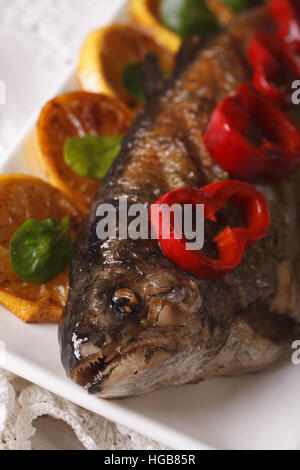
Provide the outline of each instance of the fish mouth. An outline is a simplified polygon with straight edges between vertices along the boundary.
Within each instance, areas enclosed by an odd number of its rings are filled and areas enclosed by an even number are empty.
[[[111,389],[118,388],[120,384],[127,382],[134,378],[135,382],[137,374],[143,374],[150,370],[161,366],[179,352],[183,348],[184,338],[188,337],[186,331],[183,331],[179,334],[174,332],[162,338],[144,338],[137,341],[135,343],[131,342],[123,349],[111,345],[104,349],[100,353],[91,355],[81,362],[71,373],[71,378],[77,383],[85,387],[90,394],[96,394],[104,398],[113,396]]]

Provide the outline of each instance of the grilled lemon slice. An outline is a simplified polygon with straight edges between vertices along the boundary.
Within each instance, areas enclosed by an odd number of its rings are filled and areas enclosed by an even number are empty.
[[[113,98],[104,95],[84,92],[74,92],[59,96],[46,104],[41,113],[38,124],[38,136],[40,160],[51,184],[58,188],[69,197],[82,213],[89,208],[100,182],[91,178],[80,176],[73,172],[65,162],[63,156],[65,143],[68,138],[87,135],[95,135],[111,137],[120,135],[126,132],[133,118],[131,111],[121,103]]]
[[[9,310],[15,314],[22,320],[29,323],[53,323],[59,321],[67,298],[69,281],[68,268],[53,280],[46,284],[34,285],[26,283],[17,276],[10,265],[9,246],[11,238],[14,234],[25,221],[32,218],[41,221],[49,218],[60,220],[68,214],[71,222],[72,236],[74,237],[79,226],[80,220],[80,214],[70,201],[63,196],[60,192],[45,182],[37,178],[21,175],[5,175],[0,177],[0,303]]]
[[[167,72],[173,69],[174,61],[174,56],[157,42],[149,36],[133,26],[119,24],[100,29],[93,32],[86,38],[81,52],[78,70],[78,75],[79,81],[83,90],[93,92],[106,94],[120,100],[130,108],[137,111],[141,106],[141,103],[132,96],[126,89],[122,80],[122,73],[125,67],[129,65],[141,62],[145,57],[148,52],[154,52],[158,57],[161,68]]]
[[[182,38],[164,26],[160,20],[159,9],[161,0],[130,0],[130,12],[132,19],[140,25],[159,42],[172,54],[176,54],[181,46]]]

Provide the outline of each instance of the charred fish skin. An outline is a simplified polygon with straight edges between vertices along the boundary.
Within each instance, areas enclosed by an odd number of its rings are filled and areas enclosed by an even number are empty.
[[[184,48],[174,77],[163,91],[158,85],[157,92],[132,126],[125,140],[120,154],[99,190],[90,211],[85,217],[74,251],[71,269],[70,293],[59,331],[62,361],[67,374],[90,391],[106,398],[116,398],[141,394],[169,385],[180,385],[198,381],[210,376],[239,374],[261,370],[277,359],[282,353],[285,347],[299,332],[299,295],[295,268],[298,257],[299,222],[298,205],[294,196],[299,178],[299,174],[279,184],[272,184],[262,181],[256,186],[266,197],[270,206],[272,225],[266,238],[249,249],[237,269],[227,275],[220,281],[201,281],[175,267],[164,257],[156,241],[98,240],[96,233],[97,220],[96,213],[99,204],[113,203],[118,211],[119,196],[127,196],[129,204],[138,202],[149,206],[165,193],[181,187],[197,187],[229,177],[212,160],[205,147],[202,137],[211,113],[218,102],[242,83],[249,80],[249,72],[245,59],[245,52],[252,35],[259,29],[272,29],[269,13],[263,8],[242,16],[231,29],[206,48],[199,50],[199,41],[193,39],[188,53]],[[237,216],[228,208],[219,217],[226,223]]]

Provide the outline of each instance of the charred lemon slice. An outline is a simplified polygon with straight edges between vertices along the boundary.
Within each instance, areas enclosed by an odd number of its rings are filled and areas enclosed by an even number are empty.
[[[162,70],[168,72],[172,70],[174,63],[174,56],[157,42],[149,36],[134,27],[127,25],[113,25],[106,28],[94,31],[86,38],[81,52],[78,70],[79,81],[83,90],[93,92],[103,93],[117,98],[126,104],[130,108],[136,110],[141,107],[141,103],[132,96],[125,87],[122,78],[122,74],[127,65],[140,63],[145,57],[148,52],[153,52],[157,55]]]
[[[22,320],[29,323],[50,323],[59,322],[67,297],[69,281],[68,268],[48,284],[35,285],[29,284],[21,280],[15,273],[11,267],[10,262],[9,244],[12,237],[22,224],[29,219],[44,220],[51,218],[56,220],[60,220],[67,215],[70,217],[72,236],[76,234],[80,221],[80,215],[77,209],[57,190],[48,184],[37,178],[20,175],[5,175],[0,177],[0,303],[9,310],[15,314]]]
[[[160,15],[159,11],[161,0],[130,0],[130,12],[132,19],[140,25],[159,42],[168,50],[173,54],[177,54],[182,42],[182,38],[163,25],[160,19]]]
[[[125,134],[134,116],[123,104],[112,98],[104,95],[82,92],[75,92],[60,96],[47,103],[41,113],[38,124],[38,136],[40,159],[43,167],[51,183],[69,197],[82,213],[89,208],[100,181],[75,174],[65,162],[63,156],[65,143],[68,138],[75,137],[82,137],[86,135],[95,135],[111,137]]]

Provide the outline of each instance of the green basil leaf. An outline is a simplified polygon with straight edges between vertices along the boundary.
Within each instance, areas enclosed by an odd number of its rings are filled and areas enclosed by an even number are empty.
[[[124,67],[121,73],[121,80],[124,87],[129,94],[135,99],[142,102],[146,100],[146,97],[143,85],[142,72],[142,66],[141,62],[134,62]]]
[[[222,2],[232,9],[234,12],[239,13],[248,7],[252,5],[251,4],[253,5],[253,0],[219,0]]]
[[[184,38],[194,35],[199,35],[217,31],[219,27],[216,17],[206,4],[205,0],[162,0],[160,6],[160,16],[161,20],[165,26]]]
[[[27,220],[16,232],[11,239],[10,244],[10,263],[12,268],[19,277],[26,282],[33,284],[41,284],[49,282],[60,274],[70,263],[72,252],[72,242],[70,234],[70,221],[68,215],[60,221],[49,219],[40,222],[34,219]]]
[[[67,165],[77,174],[81,176],[102,180],[104,178],[120,151],[122,142],[124,136],[122,135],[114,137],[104,137],[89,135],[84,137],[76,137],[67,139],[64,148],[64,159]]]

